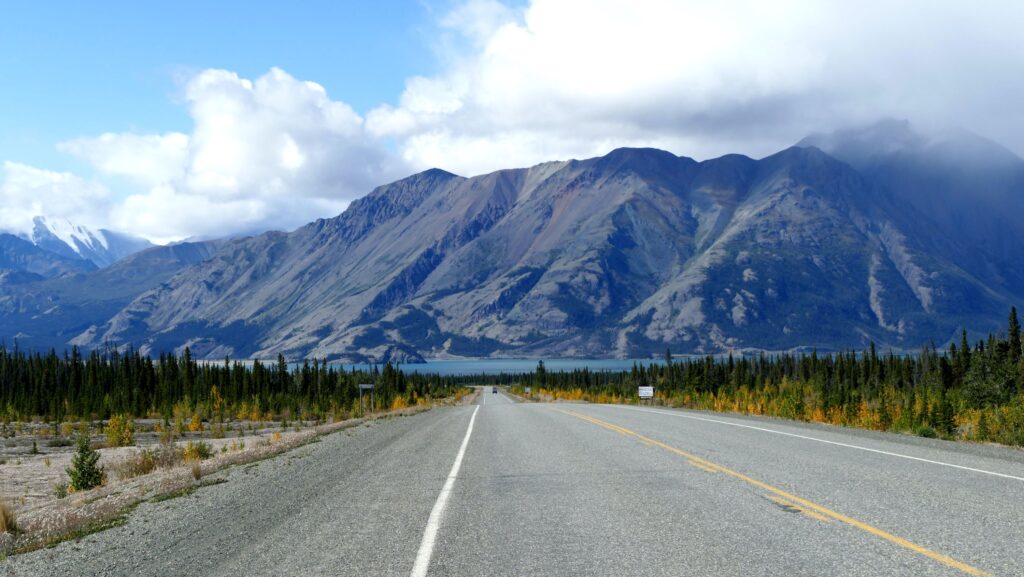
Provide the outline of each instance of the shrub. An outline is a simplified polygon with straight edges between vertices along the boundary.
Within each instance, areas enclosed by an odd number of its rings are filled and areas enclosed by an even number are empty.
[[[61,499],[67,497],[69,490],[69,485],[67,481],[61,480],[53,484],[53,493],[56,498]]]
[[[36,441],[33,441],[32,446],[30,453],[30,454],[34,455],[38,455],[39,453],[38,445],[37,445]]]
[[[13,509],[6,501],[0,500],[0,533],[8,532],[12,533],[16,533],[18,529],[17,526],[16,515]]]
[[[194,462],[191,467],[191,472],[194,479],[198,481],[201,477],[202,473],[201,467],[199,462]]]
[[[933,428],[929,426],[925,425],[921,425],[916,428],[914,432],[918,436],[929,438],[937,438],[938,436],[937,431]]]
[[[127,415],[112,415],[108,421],[106,429],[107,447],[118,447],[134,445],[134,423],[131,417]]]
[[[154,458],[157,466],[162,468],[166,468],[174,466],[180,463],[183,457],[182,452],[176,445],[170,442],[163,442],[153,453]]]
[[[195,442],[189,441],[183,449],[183,458],[187,461],[200,461],[209,458],[211,455],[211,446],[205,442],[199,441]]]
[[[191,432],[202,432],[204,429],[201,417],[198,413],[194,413],[191,418],[187,429]]]
[[[152,451],[148,450],[141,450],[121,463],[116,468],[116,472],[119,479],[128,479],[147,474],[156,469],[157,463],[156,457]]]
[[[61,437],[55,437],[49,440],[46,444],[49,447],[67,447],[73,445],[72,439],[67,436],[63,436]]]
[[[102,484],[105,480],[105,475],[103,467],[97,465],[100,456],[98,452],[90,447],[88,436],[83,435],[78,439],[77,450],[72,460],[72,466],[66,470],[70,478],[69,489],[73,491],[87,490]]]

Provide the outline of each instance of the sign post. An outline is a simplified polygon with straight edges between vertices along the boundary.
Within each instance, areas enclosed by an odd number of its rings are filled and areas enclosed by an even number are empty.
[[[371,410],[375,404],[374,388],[374,384],[370,383],[362,383],[358,385],[359,389],[360,406],[361,412],[361,416],[365,414],[365,411],[363,401],[363,391],[369,391],[371,395]]]
[[[638,386],[638,395],[641,400],[646,399],[653,399],[654,395],[654,386]]]

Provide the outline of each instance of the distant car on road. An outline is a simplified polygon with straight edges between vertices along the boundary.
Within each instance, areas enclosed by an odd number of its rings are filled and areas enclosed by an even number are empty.
[[[496,394],[498,391],[496,387],[492,387],[492,394]]]

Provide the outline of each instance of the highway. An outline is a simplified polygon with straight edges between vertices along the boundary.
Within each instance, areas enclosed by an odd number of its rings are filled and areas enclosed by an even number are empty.
[[[391,575],[500,576],[573,575],[596,576],[732,576],[1024,575],[1024,451],[738,416],[658,408],[567,403],[520,403],[487,387],[475,405],[435,409],[415,416],[385,420],[333,435],[281,457],[226,472],[228,482],[201,489],[191,496],[139,506],[124,526],[0,562],[0,575]]]

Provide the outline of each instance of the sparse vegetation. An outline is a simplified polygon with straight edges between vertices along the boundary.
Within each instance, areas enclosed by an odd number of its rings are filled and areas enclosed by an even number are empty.
[[[157,468],[157,459],[153,450],[144,449],[137,452],[116,466],[114,470],[118,478],[123,480],[137,477],[141,475],[149,474]]]
[[[143,500],[147,499],[156,502],[191,493],[198,488],[227,481],[210,474],[231,465],[258,462],[307,443],[316,442],[320,435],[346,428],[358,422],[351,421],[342,423],[328,423],[315,429],[307,429],[297,434],[282,435],[279,442],[272,443],[273,432],[263,432],[260,436],[261,442],[251,444],[248,452],[239,454],[231,452],[245,448],[245,442],[240,438],[223,446],[231,448],[228,453],[212,456],[212,446],[195,440],[181,448],[172,443],[162,443],[157,446],[132,452],[126,462],[109,465],[115,484],[138,470],[148,469],[150,456],[157,468],[176,467],[176,471],[166,475],[140,476],[138,481],[92,494],[69,505],[53,502],[53,506],[33,507],[27,521],[31,529],[18,535],[15,543],[16,551],[26,552],[70,539],[76,539],[94,531],[121,523],[126,512]],[[45,529],[39,526],[37,513],[55,509],[67,513],[52,522],[48,520]],[[75,490],[68,481],[51,484],[53,497],[62,499]],[[78,449],[93,450],[88,441],[80,438]],[[186,450],[194,457],[182,466]],[[211,458],[204,461],[202,455]],[[187,471],[188,475],[178,474]]]

